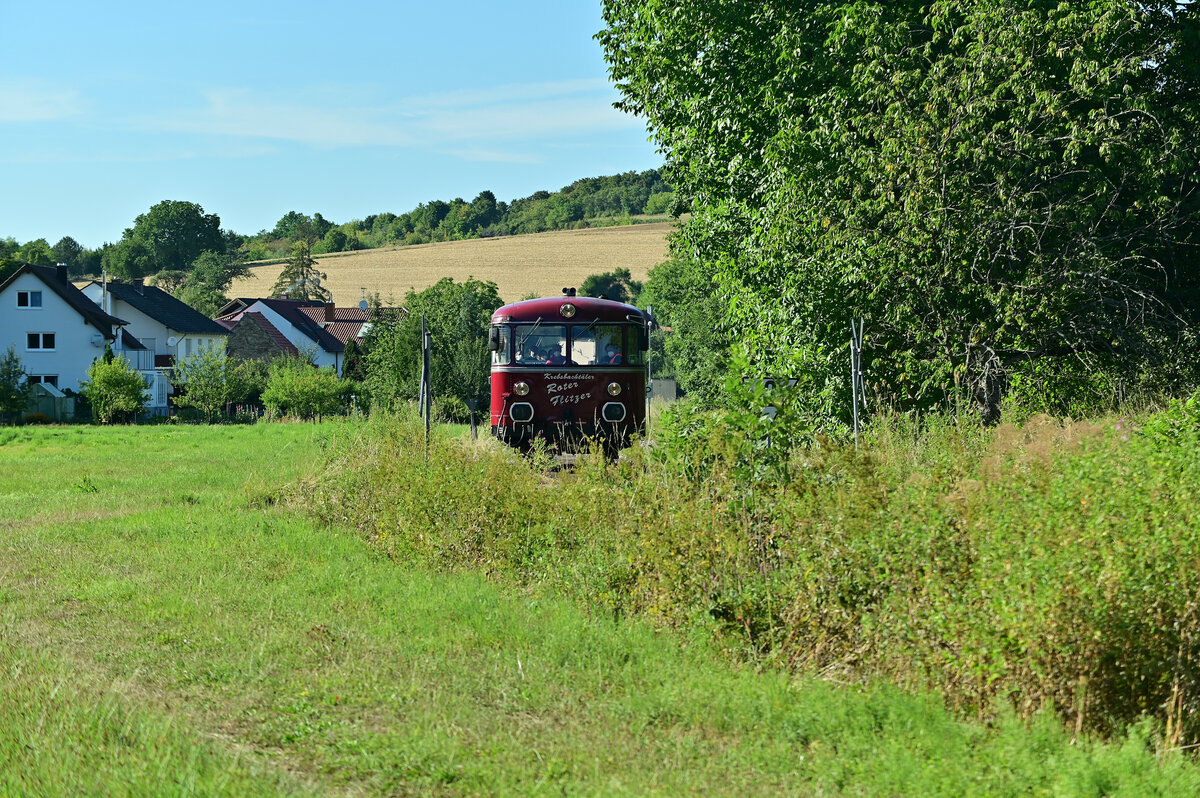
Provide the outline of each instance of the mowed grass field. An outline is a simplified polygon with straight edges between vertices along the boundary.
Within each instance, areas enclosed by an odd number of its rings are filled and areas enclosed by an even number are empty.
[[[471,277],[496,283],[501,297],[509,303],[531,294],[542,296],[558,294],[564,286],[579,286],[587,276],[627,267],[635,279],[644,281],[650,268],[667,258],[667,235],[674,226],[670,223],[643,224],[437,243],[317,256],[319,267],[327,276],[325,284],[339,306],[358,304],[364,289],[369,296],[378,293],[383,300],[400,301],[409,290],[423,290],[446,276],[460,282]],[[268,296],[282,268],[281,264],[253,266],[251,277],[234,283],[230,296]]]

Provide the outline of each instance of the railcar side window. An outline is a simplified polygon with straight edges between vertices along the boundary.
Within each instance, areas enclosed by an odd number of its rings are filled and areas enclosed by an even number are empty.
[[[642,366],[646,365],[647,352],[641,349],[639,345],[639,335],[640,331],[639,327],[632,325],[626,325],[626,347],[623,353],[625,358],[624,363],[628,365],[637,366]]]
[[[492,365],[506,365],[510,363],[511,353],[511,331],[509,327],[493,327],[493,335],[498,335],[498,347],[492,351]]]

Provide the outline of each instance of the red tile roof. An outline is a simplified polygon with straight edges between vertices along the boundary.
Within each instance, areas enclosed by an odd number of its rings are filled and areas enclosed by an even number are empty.
[[[368,318],[368,310],[358,307],[334,307],[334,322],[365,322]],[[318,323],[326,322],[325,314],[327,310],[323,307],[298,307],[299,311]]]
[[[357,338],[365,322],[361,321],[336,321],[325,324],[325,331],[344,344],[348,343],[351,340]]]

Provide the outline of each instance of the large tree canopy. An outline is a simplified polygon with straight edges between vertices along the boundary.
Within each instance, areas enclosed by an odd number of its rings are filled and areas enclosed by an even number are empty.
[[[1063,405],[1154,373],[1196,376],[1194,335],[1200,294],[1196,273],[1198,65],[1196,14],[1190,5],[1103,0],[1095,2],[832,2],[697,0],[605,0],[606,30],[599,34],[627,110],[644,116],[667,158],[668,177],[695,212],[673,244],[679,254],[697,258],[715,270],[733,336],[749,345],[757,368],[800,376],[814,410],[828,414],[847,406],[846,349],[851,317],[866,316],[871,383],[878,396],[902,407],[923,407],[957,396],[972,396],[990,413],[1006,386]]]
[[[118,276],[129,278],[142,277],[165,270],[184,271],[204,252],[225,253],[225,239],[220,227],[220,218],[215,214],[206,214],[201,206],[190,202],[165,200],[151,207],[148,212],[137,217],[133,227],[125,230],[122,240],[104,254],[104,266]]]

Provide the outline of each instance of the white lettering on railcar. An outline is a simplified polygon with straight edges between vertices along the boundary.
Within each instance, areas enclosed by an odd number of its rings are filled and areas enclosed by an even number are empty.
[[[557,406],[573,404],[578,404],[591,397],[591,392],[586,393],[568,394],[557,394],[550,396],[550,402],[553,406]]]
[[[544,375],[545,380],[558,381],[568,381],[572,380],[579,381],[583,381],[595,379],[597,375],[586,373],[577,373],[563,372],[561,373],[548,373]]]

